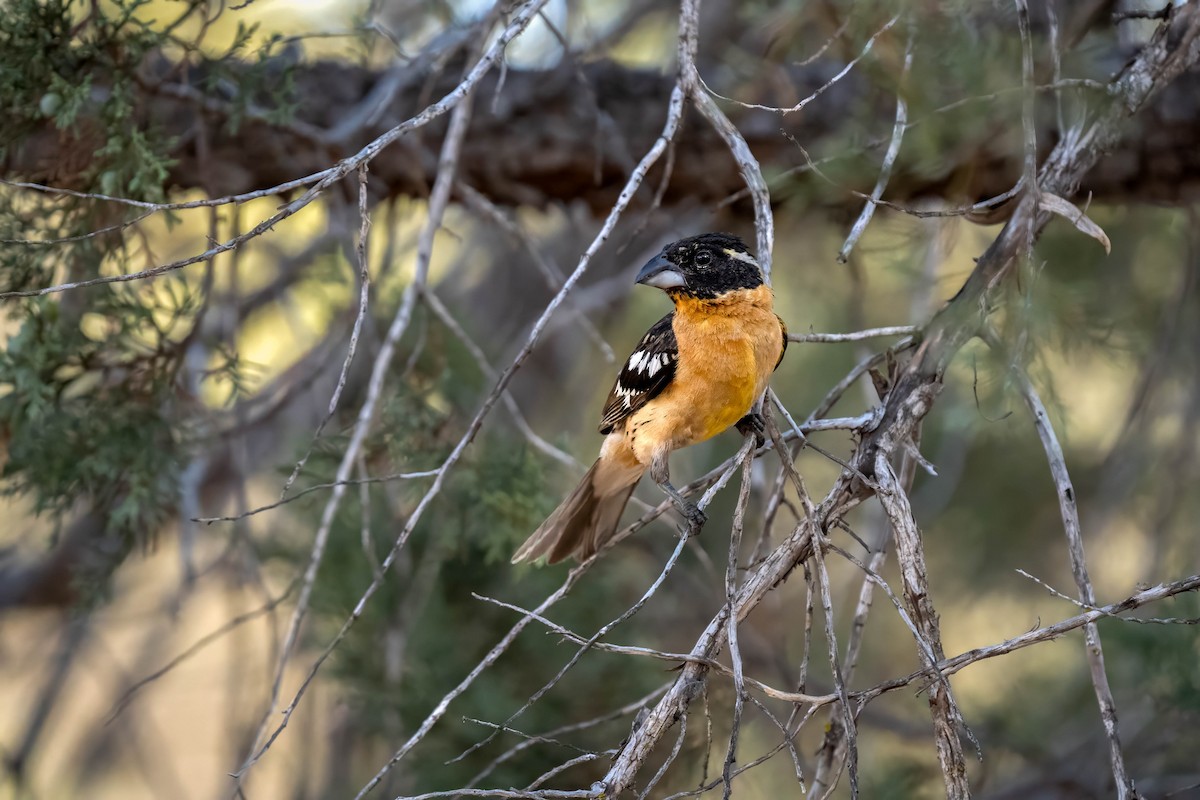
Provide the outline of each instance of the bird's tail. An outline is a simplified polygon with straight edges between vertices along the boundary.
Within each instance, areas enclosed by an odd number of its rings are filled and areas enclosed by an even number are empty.
[[[513,555],[512,562],[533,561],[546,554],[551,565],[573,554],[579,562],[587,559],[615,534],[622,513],[644,469],[639,465],[625,465],[602,457],[596,461],[572,492]]]

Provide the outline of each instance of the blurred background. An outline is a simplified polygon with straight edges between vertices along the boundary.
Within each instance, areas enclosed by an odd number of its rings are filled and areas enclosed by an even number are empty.
[[[0,362],[0,758],[0,796],[19,798],[353,798],[520,617],[475,595],[533,609],[564,582],[568,567],[509,566],[508,557],[582,474],[599,446],[594,424],[621,360],[669,306],[662,294],[631,283],[638,268],[667,241],[714,229],[754,238],[753,210],[728,150],[694,111],[642,188],[427,508],[416,511],[433,477],[388,477],[439,468],[598,230],[628,175],[661,130],[674,77],[679,7],[656,0],[551,0],[478,87],[447,211],[434,240],[425,300],[416,300],[327,539],[298,642],[284,669],[270,728],[378,574],[382,582],[318,673],[282,734],[236,786],[230,777],[256,748],[300,585],[388,327],[412,288],[446,117],[402,137],[369,164],[369,302],[338,405],[323,428],[360,310],[358,183],[353,174],[260,235],[154,278],[4,300]],[[259,191],[323,170],[445,95],[506,24],[484,1],[4,0],[0,7],[0,292],[123,274],[194,257],[251,230],[305,190],[291,186],[231,204],[160,207]],[[762,164],[775,211],[774,285],[778,310],[794,334],[925,323],[959,288],[1004,219],[933,214],[1007,192],[1022,174],[1021,42],[1013,3],[709,0],[702,5],[698,67],[711,92],[749,104],[804,108],[788,115],[720,100]],[[1200,337],[1196,201],[1200,167],[1200,80],[1191,73],[1137,115],[1122,143],[1089,174],[1077,199],[1112,240],[1111,254],[1064,222],[1053,222],[1020,273],[997,297],[994,320],[1015,342],[1048,406],[1076,486],[1091,576],[1102,604],[1198,572]],[[1032,423],[1004,362],[975,341],[958,354],[923,432],[922,452],[939,474],[917,473],[912,494],[948,655],[995,642],[1079,612],[1016,570],[1075,595],[1054,486]],[[477,786],[520,787],[582,752],[602,753],[548,779],[553,788],[584,789],[602,775],[642,704],[676,675],[664,662],[593,651],[510,726],[531,735],[591,721],[538,742],[508,732],[456,762],[557,673],[577,648],[531,624],[373,790],[378,798]],[[952,682],[982,752],[969,774],[978,797],[1107,798],[1115,792],[1080,631],[965,669]],[[1130,772],[1146,797],[1200,797],[1200,645],[1194,625],[1100,624]],[[1156,3],[1031,0],[1038,154],[1048,153],[1065,127],[1105,106],[1101,87],[1154,32]],[[725,599],[724,566],[736,489],[729,487],[709,508],[709,523],[659,592],[608,641],[685,652]],[[858,769],[865,798],[937,797],[942,793],[926,697],[914,686],[874,700],[860,716]],[[677,540],[665,517],[608,553],[549,614],[585,637],[629,608],[655,579]],[[805,581],[793,576],[741,626],[747,675],[794,690],[804,659]],[[892,340],[792,344],[772,386],[799,419],[862,359]],[[679,758],[652,796],[688,791],[720,774],[734,693],[718,676],[693,712]],[[851,688],[866,688],[921,666],[911,635],[887,599],[877,594]],[[909,123],[881,206],[845,264],[836,260],[891,141],[899,95]],[[802,796],[786,749],[734,781],[736,797]],[[740,438],[730,432],[675,456],[672,475],[687,483],[734,453]],[[831,556],[836,631],[847,638],[863,573]],[[763,711],[747,707],[738,764],[777,749],[781,731]],[[757,461],[747,539],[758,539],[778,459]],[[841,466],[808,449],[797,460],[814,496],[829,490]],[[830,716],[821,710],[795,740],[808,779]],[[879,401],[863,377],[828,414],[853,417]],[[873,501],[852,513],[849,523],[868,544],[887,540]],[[1143,617],[1197,618],[1200,602],[1186,594],[1144,610]],[[804,685],[817,694],[833,686],[818,632]],[[855,443],[845,431],[813,434],[813,442],[843,458]],[[415,512],[422,515],[390,570],[378,566]],[[790,489],[770,536],[786,536],[799,512]],[[864,558],[863,546],[839,531],[834,541]],[[660,492],[644,484],[635,495],[656,505]],[[883,576],[900,587],[892,558]]]

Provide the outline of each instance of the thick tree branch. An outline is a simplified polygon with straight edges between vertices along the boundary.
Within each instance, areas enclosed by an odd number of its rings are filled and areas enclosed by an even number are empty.
[[[615,201],[631,166],[629,152],[644,152],[657,137],[674,82],[672,75],[605,62],[581,65],[568,60],[549,70],[508,70],[503,79],[493,73],[479,84],[480,95],[489,99],[474,115],[460,163],[461,179],[497,204],[542,206],[554,202],[583,200],[601,214]],[[252,117],[231,130],[229,103],[197,104],[190,95],[206,78],[203,66],[187,70],[189,94],[148,83],[140,88],[146,123],[176,138],[169,184],[179,188],[201,188],[213,196],[260,190],[324,170],[423,108],[423,98],[453,89],[459,72],[451,64],[441,76],[428,77],[420,64],[401,74],[392,99],[367,124],[343,125],[395,71],[374,72],[342,62],[313,62],[295,67],[297,110],[292,124],[274,124]],[[1080,188],[1094,197],[1185,205],[1200,194],[1200,79],[1179,82],[1148,106],[1111,146],[1113,152],[1088,173]],[[847,164],[862,162],[865,169],[851,188],[867,193],[877,176],[867,170],[863,147],[849,145],[848,125],[895,114],[895,97],[850,79],[838,83],[802,114],[780,115],[722,103],[756,159],[774,172],[802,166],[802,158],[781,131],[828,155],[850,154]],[[958,202],[999,195],[1014,184],[1022,169],[1022,155],[998,156],[990,135],[964,139],[941,148],[943,159],[935,173],[900,156],[887,183],[888,201],[901,203],[925,196],[940,196]],[[737,165],[720,136],[693,111],[683,127],[670,182],[665,187],[662,204],[715,203],[745,187]],[[82,188],[94,143],[68,136],[48,125],[8,152],[0,165],[0,175],[68,188]],[[447,126],[444,119],[427,127],[425,135],[396,142],[372,160],[372,189],[377,195],[426,197],[435,177],[437,155]],[[832,65],[819,61],[800,70],[764,74],[763,84],[739,92],[772,103],[786,95],[799,95]],[[954,105],[947,113],[986,114],[1002,94]],[[199,115],[208,118],[208,162],[202,163],[194,135]],[[896,136],[883,135],[864,146],[881,154]],[[1098,103],[1087,81],[1060,91],[1087,92],[1090,107]],[[847,192],[842,200],[848,213],[856,212],[861,200]],[[176,74],[175,65],[164,61],[152,70],[161,75]],[[1040,130],[1039,143],[1063,138],[1062,132]],[[909,127],[922,125],[922,115],[910,108]]]

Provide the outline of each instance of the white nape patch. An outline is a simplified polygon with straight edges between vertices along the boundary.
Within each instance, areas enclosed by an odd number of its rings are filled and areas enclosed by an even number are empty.
[[[724,249],[725,254],[732,258],[754,266],[759,269],[760,265],[751,254],[730,249]]]

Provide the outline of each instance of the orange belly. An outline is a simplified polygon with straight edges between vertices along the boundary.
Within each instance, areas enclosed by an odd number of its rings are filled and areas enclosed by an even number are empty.
[[[746,415],[763,392],[783,349],[782,328],[772,309],[770,288],[760,287],[719,303],[677,300],[673,326],[679,349],[678,366],[669,387],[626,420],[625,442],[638,462],[649,466],[655,454],[702,442],[726,430]]]

